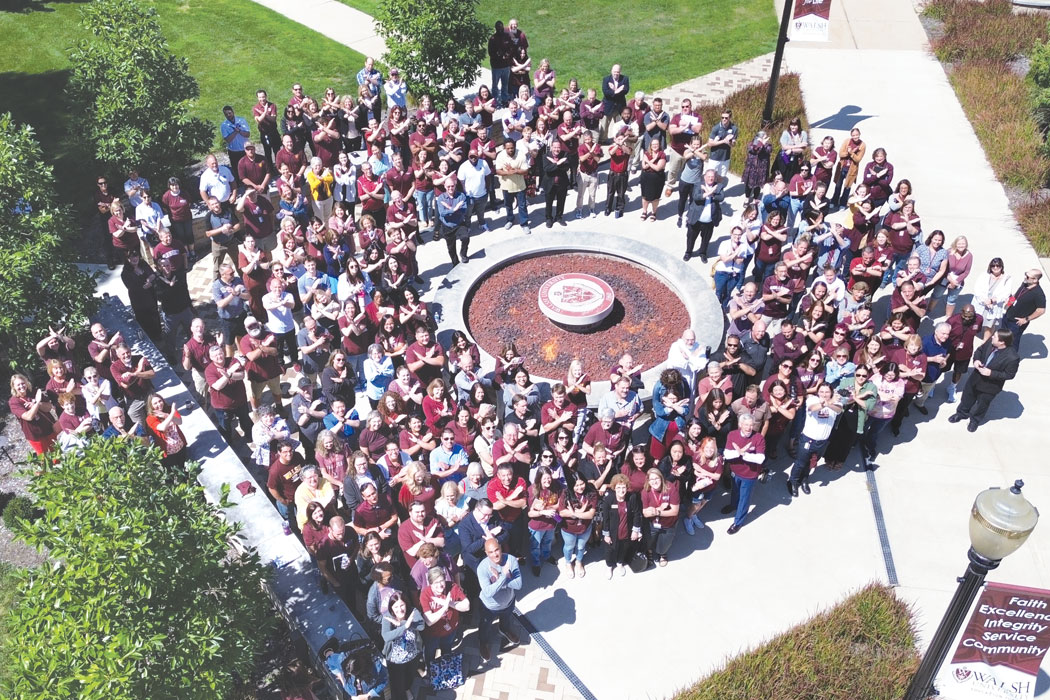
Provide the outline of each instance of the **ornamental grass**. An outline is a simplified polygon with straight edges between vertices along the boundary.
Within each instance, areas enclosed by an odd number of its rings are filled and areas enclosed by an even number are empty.
[[[871,584],[848,597],[843,602],[782,634],[759,647],[727,662],[724,667],[674,696],[676,700],[881,700],[896,700],[903,695],[920,659],[915,647],[915,634],[911,610],[907,604],[897,599],[890,587],[880,584]]]

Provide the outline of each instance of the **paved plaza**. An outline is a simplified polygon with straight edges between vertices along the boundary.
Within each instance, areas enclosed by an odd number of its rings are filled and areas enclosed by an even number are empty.
[[[1026,480],[1025,497],[1050,513],[1050,401],[1050,366],[1045,339],[1050,322],[1041,318],[1023,338],[1021,371],[992,406],[989,422],[973,434],[949,422],[942,387],[930,402],[930,416],[913,415],[876,473],[817,471],[812,495],[789,501],[783,483],[786,457],[777,461],[778,478],[756,488],[752,516],[738,535],[725,534],[731,518],[717,513],[727,499],[721,495],[702,514],[710,526],[690,538],[680,531],[666,567],[607,581],[604,566],[592,552],[586,579],[568,580],[547,565],[538,580],[527,573],[518,608],[594,698],[665,698],[733,656],[806,619],[873,579],[897,584],[898,595],[915,606],[922,641],[928,641],[966,564],[967,520],[974,495],[985,488]],[[869,151],[885,146],[897,176],[911,179],[926,232],[941,228],[949,238],[966,234],[974,255],[974,280],[993,256],[1002,257],[1013,279],[1040,262],[1011,215],[1002,186],[998,183],[939,63],[931,56],[909,0],[837,0],[830,44],[790,44],[786,61],[790,70],[800,73],[813,142],[830,133],[839,145],[854,125],[861,129]],[[461,687],[456,696],[501,699],[583,697],[536,639],[512,653],[503,655]],[[684,229],[675,228],[676,198],[662,202],[659,222],[641,222],[638,184],[634,179],[623,219],[600,216],[553,229],[570,240],[580,231],[606,232],[647,242],[679,257],[684,250]],[[1050,524],[1045,524],[989,578],[1026,586],[1050,588]],[[727,78],[743,84],[764,79],[768,56],[745,64],[662,91],[664,97],[722,98]],[[429,300],[450,264],[443,243],[427,243],[417,253]],[[475,234],[470,255],[484,257],[486,245],[522,236],[518,228],[505,232],[503,211],[490,215],[491,233]],[[300,5],[294,18],[313,27],[312,3],[260,0],[266,6]],[[742,205],[741,186],[733,180],[725,206],[734,218]],[[329,16],[325,33],[367,53],[375,53],[352,41]],[[211,263],[205,257],[193,272],[197,289],[205,288]],[[876,492],[885,517],[885,549],[871,505]],[[543,225],[541,201],[531,207],[533,227]],[[708,276],[710,266],[691,261],[697,275]],[[716,241],[729,234],[725,222],[716,232]],[[327,0],[328,10],[345,7]],[[571,192],[566,211],[576,202]]]

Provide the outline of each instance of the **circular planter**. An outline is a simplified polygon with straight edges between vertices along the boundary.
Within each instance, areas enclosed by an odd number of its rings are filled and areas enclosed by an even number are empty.
[[[651,274],[659,278],[678,295],[688,312],[690,323],[701,346],[716,347],[720,344],[724,327],[724,316],[707,279],[687,264],[651,245],[627,238],[596,232],[578,232],[568,239],[564,234],[541,233],[509,240],[487,247],[469,262],[455,266],[444,278],[436,291],[432,304],[440,341],[447,346],[452,330],[462,330],[474,341],[467,323],[467,308],[474,290],[486,276],[514,261],[557,253],[592,253],[619,258],[644,268]],[[657,381],[666,361],[643,372],[642,379],[647,388],[642,394],[643,399],[649,399],[649,388]],[[593,381],[590,402],[593,406],[610,389],[609,381]],[[483,368],[490,371],[495,365],[495,358],[484,348],[480,348]],[[552,383],[562,379],[533,376],[533,381]]]

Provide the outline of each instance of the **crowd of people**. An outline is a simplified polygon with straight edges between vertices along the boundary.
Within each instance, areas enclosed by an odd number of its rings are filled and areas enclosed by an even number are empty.
[[[782,474],[790,497],[809,492],[814,469],[871,468],[915,412],[927,416],[939,385],[955,421],[977,430],[995,396],[1019,368],[1018,341],[1046,308],[1039,269],[1008,275],[1000,257],[970,249],[968,239],[926,226],[918,213],[922,193],[895,172],[885,148],[868,149],[858,128],[839,146],[830,135],[815,143],[795,118],[775,141],[767,126],[743,144],[728,109],[709,127],[685,98],[670,115],[660,98],[633,92],[619,65],[596,88],[561,82],[546,58],[533,69],[525,33],[512,20],[490,37],[492,84],[467,101],[438,105],[422,94],[412,108],[396,67],[384,77],[370,59],[357,75],[357,95],[308,97],[297,83],[281,108],[260,89],[248,120],[227,106],[221,128],[230,166],[209,155],[198,188],[211,248],[216,325],[197,317],[186,280],[194,261],[192,196],[173,177],[160,197],[135,170],[117,194],[100,177],[95,198],[112,266],[120,262],[135,318],[179,368],[229,443],[250,446],[252,462],[280,512],[318,562],[322,586],[341,594],[381,644],[386,664],[333,654],[332,668],[352,696],[377,696],[388,683],[398,698],[434,658],[452,653],[470,617],[480,626],[481,656],[487,662],[500,637],[518,643],[512,610],[525,563],[534,577],[553,565],[568,579],[586,577],[588,554],[598,549],[605,577],[665,565],[680,525],[687,537],[706,527],[703,510],[714,499],[731,518],[730,536],[746,524],[753,488]],[[632,180],[639,186],[641,220],[656,221],[662,199],[677,193],[676,226],[685,228],[685,259],[707,263],[727,326],[723,344],[708,349],[689,328],[671,346],[658,383],[644,388],[641,364],[626,354],[604,369],[573,361],[553,383],[535,382],[513,342],[499,349],[494,370],[484,370],[480,350],[460,328],[445,347],[419,287],[425,274],[415,256],[427,233],[445,241],[452,264],[468,258],[472,221],[487,231],[501,199],[505,228],[530,232],[528,202],[542,195],[545,226],[564,225],[566,193],[575,189],[575,217],[623,216]],[[39,390],[22,374],[11,379],[11,405],[34,451],[75,449],[94,436],[155,444],[176,478],[190,452],[179,409],[153,391],[153,368],[116,333],[94,323],[85,362],[78,362],[73,329],[56,328],[36,347],[49,377]],[[722,215],[730,153],[747,151],[742,212],[730,222]],[[591,396],[592,378],[611,382],[608,395]]]

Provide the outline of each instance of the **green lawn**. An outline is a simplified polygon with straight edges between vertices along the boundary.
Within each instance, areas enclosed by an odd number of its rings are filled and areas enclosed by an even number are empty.
[[[598,87],[614,62],[619,62],[631,80],[632,88],[651,92],[769,52],[775,49],[777,26],[773,3],[768,0],[735,0],[721,3],[692,0],[667,0],[657,3],[627,2],[620,0],[593,0],[570,2],[563,0],[480,0],[480,19],[490,28],[496,20],[508,21],[513,16],[529,39],[531,57],[536,68],[541,57],[548,57],[558,74],[558,86],[566,85],[569,78],[577,77],[584,88]],[[380,0],[340,0],[373,16]]]
[[[328,85],[340,93],[356,88],[355,74],[365,58],[349,49],[249,0],[154,0],[161,26],[172,51],[189,60],[190,69],[200,85],[201,95],[193,112],[217,124],[223,104],[232,104],[238,113],[249,117],[257,88],[265,88],[279,105],[285,102],[293,82],[301,81],[308,94],[319,96]],[[83,172],[90,160],[68,126],[68,113],[76,106],[66,104],[62,92],[68,79],[68,51],[83,34],[79,21],[80,2],[46,2],[43,9],[26,13],[0,12],[0,34],[6,38],[0,46],[0,109],[12,111],[16,119],[33,124],[48,158],[58,163],[57,172],[63,192],[74,199],[90,192],[92,174]]]

